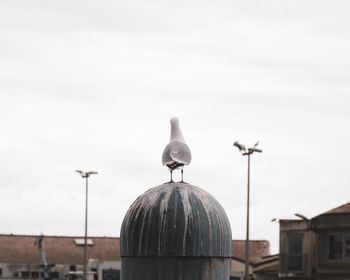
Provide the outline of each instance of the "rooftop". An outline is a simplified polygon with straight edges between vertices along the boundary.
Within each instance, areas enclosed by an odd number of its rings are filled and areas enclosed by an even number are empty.
[[[0,262],[34,264],[38,264],[39,260],[39,255],[38,250],[34,243],[37,236],[33,235],[0,234]],[[45,236],[42,244],[45,250],[48,263],[59,264],[83,264],[83,246],[77,244],[76,240],[84,237],[78,236]],[[119,237],[88,237],[93,242],[88,247],[89,259],[97,259],[101,261],[121,261],[120,253]],[[254,264],[263,261],[265,257],[269,255],[269,242],[265,240],[250,240],[250,262]],[[242,261],[245,259],[245,240],[232,240],[232,258]]]
[[[37,237],[33,235],[6,235],[2,234],[0,237],[0,262],[36,264],[39,262],[39,252],[34,243]],[[45,236],[42,243],[45,250],[46,256],[48,263],[59,264],[83,264],[83,250],[84,246],[77,244],[76,240],[83,237],[65,236]],[[88,250],[89,258],[93,259],[97,259],[105,261],[110,260],[120,260],[119,245],[119,238],[111,237],[89,237],[93,244],[88,246]]]
[[[264,258],[270,255],[270,245],[268,241],[266,240],[250,240],[249,249],[249,255],[250,263],[255,264],[260,262],[264,260]],[[245,260],[245,244],[246,244],[245,240],[233,240],[232,243],[232,258],[237,259],[243,261]]]
[[[350,202],[347,203],[335,208],[328,211],[319,215],[319,216],[328,215],[332,215],[345,214],[349,214],[350,212]]]

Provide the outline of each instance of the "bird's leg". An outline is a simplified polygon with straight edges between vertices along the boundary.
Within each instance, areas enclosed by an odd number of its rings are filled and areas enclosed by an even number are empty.
[[[168,183],[172,183],[173,182],[172,175],[173,170],[171,168],[170,171],[170,176],[171,174],[170,178],[170,182]]]
[[[181,169],[181,181],[179,182],[184,183],[183,178],[183,169]]]

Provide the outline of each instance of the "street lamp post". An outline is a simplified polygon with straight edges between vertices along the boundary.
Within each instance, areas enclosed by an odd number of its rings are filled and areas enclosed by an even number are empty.
[[[90,176],[91,175],[95,175],[99,173],[95,171],[91,171],[85,172],[80,170],[76,170],[76,172],[80,174],[82,178],[85,178],[86,193],[85,202],[85,226],[84,245],[84,280],[87,280],[87,263],[88,259],[87,252],[87,238],[88,218],[88,179]]]
[[[259,142],[258,142],[251,148],[246,149],[245,146],[236,141],[233,145],[237,147],[243,156],[247,156],[248,160],[247,184],[247,207],[246,228],[246,232],[245,253],[245,280],[249,280],[249,229],[250,219],[249,221],[250,215],[250,156],[255,152],[259,152],[261,154],[262,150],[257,148]]]

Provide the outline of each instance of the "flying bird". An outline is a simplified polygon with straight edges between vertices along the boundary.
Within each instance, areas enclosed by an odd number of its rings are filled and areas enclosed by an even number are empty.
[[[181,182],[183,182],[183,169],[184,165],[190,164],[191,160],[191,152],[185,141],[180,128],[178,118],[174,117],[170,119],[171,127],[171,133],[170,140],[163,152],[162,159],[162,163],[168,167],[170,171],[170,182],[173,182],[172,178],[172,174],[173,170],[177,169],[181,169]]]

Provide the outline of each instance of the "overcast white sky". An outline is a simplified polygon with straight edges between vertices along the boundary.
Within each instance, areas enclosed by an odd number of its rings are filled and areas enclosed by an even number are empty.
[[[161,154],[169,139],[169,117],[178,116],[186,140],[192,151],[193,161],[185,170],[185,180],[203,188],[212,194],[224,207],[230,220],[234,239],[245,239],[246,161],[231,144],[237,139],[248,145],[259,139],[263,154],[252,157],[251,238],[270,240],[273,252],[278,252],[278,224],[269,222],[273,218],[292,218],[298,212],[310,217],[350,201],[349,181],[350,59],[350,1],[113,1],[30,1],[2,0],[0,4],[0,109],[1,129],[0,152],[0,233],[64,235],[79,235],[84,233],[84,182],[73,170],[78,169],[98,170],[100,174],[90,179],[89,235],[118,236],[122,220],[129,206],[143,192],[168,180],[169,172],[161,163]]]

